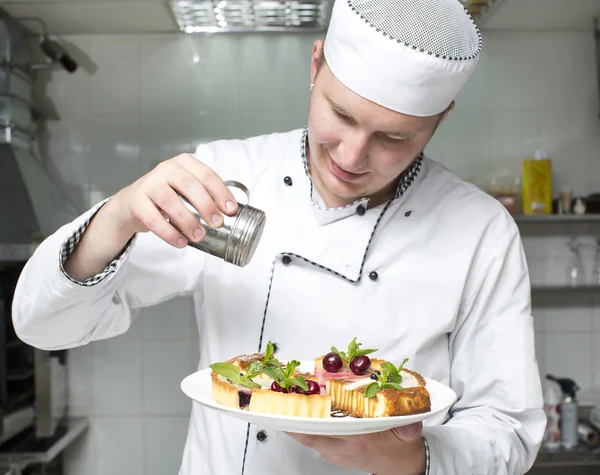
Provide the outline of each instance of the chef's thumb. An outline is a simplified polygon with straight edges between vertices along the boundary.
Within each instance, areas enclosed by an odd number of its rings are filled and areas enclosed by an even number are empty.
[[[422,427],[422,422],[411,424],[404,426],[391,429],[395,435],[402,441],[409,442],[421,437]]]

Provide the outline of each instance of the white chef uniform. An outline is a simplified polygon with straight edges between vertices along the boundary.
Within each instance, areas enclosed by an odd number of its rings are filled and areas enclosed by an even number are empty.
[[[367,210],[368,198],[339,209],[322,208],[306,169],[306,129],[242,140],[220,141],[199,146],[195,156],[215,170],[223,179],[240,181],[251,190],[252,204],[266,212],[268,223],[252,263],[242,269],[192,248],[177,250],[149,233],[135,236],[123,254],[103,272],[83,285],[70,280],[61,269],[61,262],[96,208],[58,230],[41,245],[25,267],[15,294],[13,313],[16,331],[26,342],[44,349],[69,348],[125,332],[140,309],[188,292],[194,295],[200,340],[200,368],[242,353],[262,350],[269,339],[278,345],[278,357],[309,360],[328,351],[331,346],[343,347],[355,336],[367,347],[379,348],[379,354],[395,362],[409,357],[408,367],[453,387],[459,398],[449,413],[426,421],[423,434],[428,444],[431,475],[522,475],[532,464],[540,444],[545,425],[539,376],[535,356],[528,273],[517,226],[501,204],[431,159],[421,157],[408,170],[398,188],[397,196],[384,204]],[[194,404],[180,475],[265,475],[272,474],[355,475],[361,472],[336,467],[285,435],[224,416]]]

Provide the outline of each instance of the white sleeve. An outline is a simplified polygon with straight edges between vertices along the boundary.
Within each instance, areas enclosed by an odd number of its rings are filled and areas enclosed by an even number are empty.
[[[61,228],[43,242],[26,264],[16,287],[13,300],[12,317],[16,333],[22,340],[31,345],[46,350],[70,348],[86,344],[91,341],[108,338],[124,333],[130,326],[142,307],[154,305],[178,295],[200,290],[204,264],[204,253],[190,248],[177,249],[167,244],[151,233],[136,235],[125,247],[120,255],[108,265],[104,271],[83,282],[78,282],[67,275],[63,268],[63,264],[83,234],[92,217],[104,203],[104,201],[73,222]]]
[[[546,423],[540,378],[535,354],[533,320],[531,312],[529,275],[519,234],[514,221],[502,217],[493,227],[503,229],[503,234],[488,237],[473,262],[473,276],[467,284],[470,294],[463,300],[455,331],[450,335],[451,367],[451,385],[458,395],[458,400],[451,410],[450,417],[443,425],[424,427],[423,434],[429,444],[429,475],[521,475],[529,470],[534,462],[542,441]]]

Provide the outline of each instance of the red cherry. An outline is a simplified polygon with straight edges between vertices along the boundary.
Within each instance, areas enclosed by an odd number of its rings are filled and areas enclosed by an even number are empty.
[[[330,352],[324,356],[322,363],[323,367],[326,371],[335,373],[339,371],[342,367],[343,363],[341,358],[338,354],[334,352]]]
[[[272,382],[271,389],[272,391],[284,393],[288,393],[288,392],[287,388],[283,388],[275,381]]]
[[[353,358],[349,365],[352,372],[357,375],[361,375],[365,373],[369,368],[371,364],[371,361],[369,357],[365,355],[359,356]]]

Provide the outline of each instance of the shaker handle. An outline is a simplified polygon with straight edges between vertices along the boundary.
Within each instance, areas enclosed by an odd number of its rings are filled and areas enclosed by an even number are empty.
[[[249,204],[250,200],[250,193],[247,187],[241,183],[233,180],[226,180],[228,181],[224,181],[224,184],[229,187],[229,186],[237,188],[241,190],[246,194],[248,202],[247,204]]]

